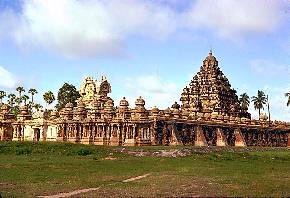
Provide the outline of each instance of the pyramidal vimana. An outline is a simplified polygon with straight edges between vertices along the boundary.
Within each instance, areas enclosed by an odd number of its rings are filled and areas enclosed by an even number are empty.
[[[199,146],[271,146],[283,147],[290,146],[290,124],[282,121],[270,121],[265,114],[261,114],[259,120],[251,119],[251,115],[247,111],[247,105],[242,105],[235,91],[231,86],[227,78],[221,70],[211,51],[204,60],[200,70],[183,90],[180,98],[181,104],[175,102],[170,109],[161,110],[156,107],[149,109],[145,109],[145,102],[141,96],[136,99],[134,108],[129,108],[129,104],[125,97],[120,102],[116,108],[113,99],[108,96],[111,91],[111,86],[106,77],[96,80],[90,77],[85,78],[79,90],[80,96],[75,107],[72,103],[68,103],[58,111],[53,111],[48,114],[46,111],[38,111],[30,113],[27,105],[20,106],[18,116],[12,114],[10,105],[2,104],[0,115],[0,139],[10,141],[53,141],[102,145],[117,145],[130,146],[153,145],[176,145],[183,144]]]

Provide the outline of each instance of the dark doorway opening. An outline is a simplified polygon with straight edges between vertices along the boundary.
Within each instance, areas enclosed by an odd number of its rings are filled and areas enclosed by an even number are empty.
[[[40,137],[40,129],[39,128],[35,128],[34,131],[34,141],[39,141]]]

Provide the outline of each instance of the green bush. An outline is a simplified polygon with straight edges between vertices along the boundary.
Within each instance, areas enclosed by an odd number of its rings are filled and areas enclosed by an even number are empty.
[[[81,156],[84,156],[92,154],[92,151],[86,148],[79,148],[81,149],[77,150],[77,154]]]
[[[31,154],[32,150],[30,148],[24,147],[22,148],[16,148],[15,152],[17,156],[18,155],[27,155]]]

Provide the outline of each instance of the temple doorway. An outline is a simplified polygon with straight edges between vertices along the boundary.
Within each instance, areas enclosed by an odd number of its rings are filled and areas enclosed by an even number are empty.
[[[34,141],[39,141],[40,137],[40,129],[38,128],[34,128]]]

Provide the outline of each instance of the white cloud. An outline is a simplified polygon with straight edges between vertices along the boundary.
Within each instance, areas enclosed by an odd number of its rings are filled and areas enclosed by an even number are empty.
[[[163,7],[150,1],[128,0],[112,0],[108,1],[102,0],[98,1],[94,0],[81,1],[75,0],[52,0],[48,1],[36,0],[24,0],[22,13],[16,22],[14,17],[10,17],[14,24],[13,37],[18,45],[23,47],[34,48],[40,47],[54,51],[70,57],[75,57],[118,54],[123,51],[125,38],[134,34],[150,36],[159,39],[166,37],[175,29],[175,13],[166,7]]]
[[[183,35],[188,32],[193,35],[197,29],[205,27],[211,31],[225,38],[234,39],[253,32],[262,33],[275,31],[283,21],[285,13],[282,10],[289,6],[287,0],[265,0],[262,4],[260,0],[208,0],[186,1],[182,3],[180,1],[172,0],[167,1],[163,0],[154,1],[152,0],[51,0],[47,1],[39,0],[23,0],[22,11],[18,13],[7,10],[0,14],[0,38],[9,35],[22,48],[29,49],[45,49],[69,57],[90,57],[106,55],[118,55],[125,53],[126,43],[126,39],[133,35],[148,37],[160,40],[166,39],[171,35]],[[177,9],[182,4],[183,9]]]
[[[254,59],[256,60],[252,60],[250,64],[251,66],[251,68],[255,73],[265,75],[289,75],[290,73],[290,66],[276,64],[270,61],[261,59]]]
[[[179,102],[180,93],[178,93],[182,90],[178,90],[178,89],[175,83],[164,81],[166,80],[159,78],[161,77],[150,75],[146,76],[143,76],[135,78],[128,78],[126,81],[125,85],[125,89],[126,93],[131,93],[128,97],[129,102],[131,107],[134,107],[134,103],[136,99],[140,96],[141,96],[145,99],[146,105],[147,108],[151,108],[155,106],[156,106],[161,109],[164,109],[171,106],[174,102],[175,101]]]
[[[197,0],[190,10],[185,16],[187,19],[187,25],[190,25],[194,27],[205,27],[209,29],[215,33],[216,31],[220,36],[234,40],[238,39],[243,36],[250,33],[267,33],[272,32],[278,28],[281,24],[283,20],[286,15],[284,10],[289,7],[289,2],[285,0],[279,0],[281,1],[273,0],[201,0]]]
[[[0,66],[0,88],[11,88],[15,87],[16,83],[16,81],[14,75],[8,71],[4,68]]]

